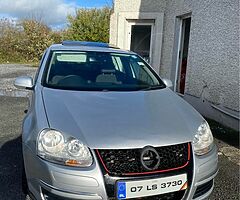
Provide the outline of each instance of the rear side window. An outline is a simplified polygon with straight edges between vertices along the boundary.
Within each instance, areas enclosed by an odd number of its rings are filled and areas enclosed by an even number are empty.
[[[130,60],[131,67],[133,71],[135,77],[141,80],[145,80],[149,85],[153,85],[154,83],[154,79],[153,79],[148,75],[150,72],[149,68],[147,67],[146,66],[143,62],[139,61],[137,62],[133,59]],[[141,67],[138,66],[140,65]]]
[[[120,71],[121,72],[125,73],[125,72],[122,61],[120,56],[115,56],[113,55],[112,57],[115,68],[115,69]]]

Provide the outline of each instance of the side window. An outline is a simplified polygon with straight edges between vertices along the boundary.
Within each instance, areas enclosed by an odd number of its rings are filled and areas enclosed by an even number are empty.
[[[123,64],[120,57],[118,56],[112,56],[113,63],[115,67],[115,69],[123,73],[125,73],[125,68],[124,70]]]
[[[46,54],[47,50],[44,51],[46,52],[44,52],[42,57],[38,68],[35,75],[34,80],[34,84],[36,84],[37,80],[40,70],[41,67],[46,56]]]
[[[154,80],[150,77],[146,70],[149,70],[145,65],[143,62],[138,62],[131,60],[130,62],[132,70],[133,71],[136,78],[136,79],[144,81],[146,83],[151,85],[154,84]]]

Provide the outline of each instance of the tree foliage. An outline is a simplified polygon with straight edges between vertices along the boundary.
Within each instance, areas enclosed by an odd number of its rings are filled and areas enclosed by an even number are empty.
[[[83,8],[76,11],[76,15],[74,16],[69,15],[68,18],[69,26],[68,24],[68,29],[66,32],[67,34],[63,36],[65,37],[63,38],[71,40],[91,41],[108,42],[109,40],[109,26],[110,20],[111,8],[107,7],[103,7],[105,8],[101,8],[97,9],[98,8],[90,9],[83,9]]]
[[[15,22],[3,18],[0,22],[0,61],[5,62],[38,62],[43,52],[47,47],[56,42],[60,42],[61,35],[57,32],[53,32],[48,26],[41,22],[34,20],[27,19]]]
[[[105,7],[106,8],[84,9],[80,9],[76,11],[76,15],[67,17],[68,21],[68,26],[65,30],[55,31],[51,30],[48,26],[39,20],[34,18],[30,19],[26,19],[15,21],[7,19],[0,19],[0,62],[38,62],[44,50],[52,44],[55,43],[60,43],[63,39],[68,40],[95,41],[108,42],[109,38],[109,24],[110,20],[111,8]]]
[[[14,60],[19,61],[21,56],[18,50],[18,47],[22,38],[22,37],[20,33],[20,27],[11,20],[7,19],[1,19],[0,22],[0,60],[6,61],[10,60],[10,61]]]
[[[44,50],[50,45],[54,43],[54,41],[51,34],[51,29],[44,24],[40,22],[33,20],[24,20],[20,23],[23,28],[23,33],[22,31],[23,36],[22,45],[20,46],[24,46],[23,52],[27,59],[32,60],[30,61],[35,61],[39,60]]]

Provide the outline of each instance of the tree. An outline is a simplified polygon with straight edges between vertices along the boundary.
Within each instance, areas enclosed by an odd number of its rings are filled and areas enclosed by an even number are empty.
[[[38,61],[40,58],[44,50],[52,44],[54,43],[54,41],[51,34],[51,29],[46,25],[41,22],[29,19],[28,19],[21,21],[21,24],[23,28],[23,32],[24,38],[21,45],[25,47],[23,50],[28,60],[34,61]]]
[[[64,39],[74,40],[89,41],[108,42],[109,40],[109,26],[110,22],[111,8],[109,7],[103,7],[105,8],[84,9],[78,9],[75,16],[69,15],[67,18],[69,23],[68,25],[68,29],[65,34]]]
[[[8,19],[4,18],[6,19],[0,19],[0,61],[3,61],[8,62],[13,60],[20,61],[21,59],[21,53],[18,52],[18,49],[21,38],[22,40],[21,33],[21,28],[15,21]]]
[[[29,19],[13,21],[6,19],[0,19],[0,62],[38,62],[44,50],[52,44],[58,42],[58,43],[62,40],[61,31],[53,31],[46,25],[43,22],[34,20],[35,19]]]

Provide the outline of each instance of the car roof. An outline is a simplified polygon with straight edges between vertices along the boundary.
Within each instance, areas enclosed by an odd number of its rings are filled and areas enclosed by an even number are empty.
[[[93,51],[104,52],[119,53],[136,54],[136,53],[127,50],[123,50],[111,45],[107,43],[97,42],[76,41],[63,41],[62,44],[54,44],[49,47],[49,49],[55,51],[60,51],[62,50],[67,51],[65,50],[73,51],[71,50],[78,51]]]

